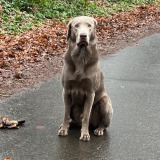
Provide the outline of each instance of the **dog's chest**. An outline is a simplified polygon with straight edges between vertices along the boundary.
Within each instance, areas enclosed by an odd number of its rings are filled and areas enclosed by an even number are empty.
[[[93,87],[92,86],[92,80],[88,78],[84,78],[86,79],[76,80],[68,80],[66,84],[66,89],[70,91],[71,93],[78,94],[78,93],[85,94],[88,92],[90,92]]]

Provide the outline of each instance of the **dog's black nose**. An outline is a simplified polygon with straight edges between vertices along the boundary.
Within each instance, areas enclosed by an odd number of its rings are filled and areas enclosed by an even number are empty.
[[[80,38],[85,39],[87,36],[87,34],[85,33],[81,33],[80,36]]]

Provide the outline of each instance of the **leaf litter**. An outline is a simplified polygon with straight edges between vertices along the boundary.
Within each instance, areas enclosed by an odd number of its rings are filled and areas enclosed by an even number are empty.
[[[47,24],[35,29],[24,32],[18,35],[4,35],[0,33],[0,97],[1,99],[5,97],[9,96],[14,93],[23,88],[29,87],[38,82],[46,80],[52,77],[57,73],[59,73],[63,65],[63,56],[65,52],[67,45],[66,37],[67,31],[67,25],[59,21],[51,20],[47,20],[46,23]],[[113,53],[119,49],[131,44],[143,37],[151,34],[156,32],[160,32],[160,7],[153,5],[146,6],[142,6],[136,7],[133,11],[123,12],[116,13],[109,17],[95,16],[98,22],[97,30],[98,44],[98,49],[101,56]]]

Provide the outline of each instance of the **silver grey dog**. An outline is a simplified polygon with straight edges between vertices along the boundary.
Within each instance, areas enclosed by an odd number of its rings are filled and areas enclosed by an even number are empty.
[[[113,112],[111,101],[106,92],[104,86],[104,78],[102,73],[99,67],[99,56],[97,50],[96,28],[97,22],[94,18],[85,16],[81,16],[75,18],[69,22],[68,27],[68,32],[67,36],[68,44],[68,49],[65,55],[64,60],[64,65],[62,73],[62,77],[63,95],[65,110],[64,119],[62,124],[59,130],[58,135],[63,136],[67,136],[69,128],[71,123],[77,124],[77,125],[81,126],[81,133],[80,140],[86,141],[90,140],[89,130],[89,126],[95,127],[94,133],[97,137],[103,135],[104,129],[110,125],[111,120]]]

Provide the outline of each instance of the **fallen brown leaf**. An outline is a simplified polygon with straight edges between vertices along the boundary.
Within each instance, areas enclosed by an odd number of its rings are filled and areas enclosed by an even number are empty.
[[[12,160],[12,158],[4,158],[4,160]]]

